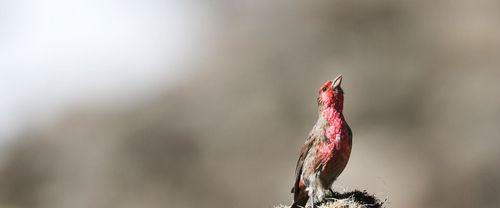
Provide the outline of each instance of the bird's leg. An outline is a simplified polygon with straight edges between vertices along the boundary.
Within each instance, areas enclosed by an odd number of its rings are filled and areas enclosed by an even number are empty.
[[[315,200],[315,192],[316,186],[314,178],[314,176],[310,176],[309,178],[310,180],[310,184],[308,188],[307,189],[309,197],[309,199],[306,206],[308,208],[314,208]]]
[[[307,202],[306,208],[314,208],[314,194],[315,196],[314,189],[314,185],[311,184],[311,186],[307,188],[310,190],[308,190],[309,200]]]
[[[313,208],[313,201],[312,192],[311,190],[309,200],[307,201],[306,208]]]
[[[314,177],[313,186],[312,203],[312,207],[315,208],[316,206],[320,201],[319,201],[321,197],[318,195],[322,195],[323,194],[321,190],[318,189],[321,187],[319,183],[320,183],[320,179],[319,178],[320,173],[319,171],[315,173],[313,177]]]
[[[327,189],[329,190],[324,192],[328,192],[325,197],[324,200],[329,200],[334,199],[334,192],[332,188],[331,187]]]
[[[314,187],[312,193],[313,193],[312,196],[311,201],[312,203],[311,204],[312,206],[310,207],[315,208],[315,204],[316,204],[315,200],[316,196],[316,187]]]
[[[308,208],[312,208],[311,204],[313,195],[313,182],[312,184],[310,180],[313,178],[311,176],[307,176],[305,181],[306,183],[306,190],[309,197],[306,203],[305,207]]]

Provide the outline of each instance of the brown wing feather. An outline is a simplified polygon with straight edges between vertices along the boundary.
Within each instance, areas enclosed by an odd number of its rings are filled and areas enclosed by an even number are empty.
[[[297,162],[295,174],[295,178],[293,187],[292,188],[291,192],[294,193],[294,200],[297,200],[298,197],[300,192],[299,188],[299,184],[302,172],[303,164],[304,161],[313,143],[314,139],[311,135],[306,139],[306,141],[302,147],[301,150],[299,158]]]

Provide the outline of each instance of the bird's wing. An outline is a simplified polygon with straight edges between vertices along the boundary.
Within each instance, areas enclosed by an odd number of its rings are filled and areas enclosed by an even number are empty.
[[[350,147],[352,144],[353,133],[352,130],[349,125],[346,124],[347,130],[348,130],[349,142]]]
[[[296,167],[294,184],[292,189],[291,192],[294,193],[294,200],[296,200],[298,196],[299,192],[299,186],[302,170],[303,164],[306,157],[313,143],[314,139],[315,138],[311,135],[309,135],[301,149],[299,158],[298,159]]]

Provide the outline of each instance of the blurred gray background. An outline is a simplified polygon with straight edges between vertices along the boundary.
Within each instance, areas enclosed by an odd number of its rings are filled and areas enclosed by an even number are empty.
[[[336,190],[364,189],[387,201],[388,207],[500,207],[500,68],[500,2],[492,0],[466,1],[280,1],[241,0],[235,1],[183,1],[85,0],[5,1],[0,1],[0,207],[18,208],[155,207],[270,207],[291,202],[290,189],[299,148],[317,117],[315,94],[323,82],[340,74],[344,74],[345,114],[354,132],[354,147],[349,165],[334,186]]]

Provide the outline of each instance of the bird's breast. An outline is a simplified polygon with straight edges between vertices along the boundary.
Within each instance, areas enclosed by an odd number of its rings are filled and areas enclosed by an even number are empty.
[[[324,184],[329,186],[342,172],[348,163],[351,151],[351,143],[352,145],[351,139],[347,133],[345,134],[340,134],[338,138],[334,142],[333,148],[331,148],[329,153],[324,155],[324,165],[321,174],[322,181]]]

